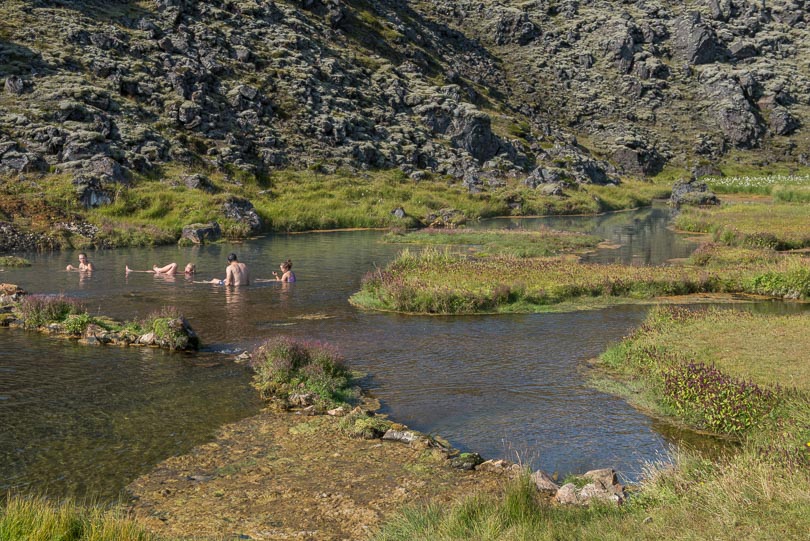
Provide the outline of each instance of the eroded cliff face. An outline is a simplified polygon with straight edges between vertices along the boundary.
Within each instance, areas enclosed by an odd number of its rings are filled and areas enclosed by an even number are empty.
[[[86,197],[103,194],[105,185],[132,182],[165,162],[218,168],[236,177],[287,168],[400,168],[417,180],[427,172],[451,176],[474,190],[507,177],[523,178],[535,185],[549,179],[599,183],[616,182],[624,175],[655,175],[668,162],[685,168],[720,160],[738,148],[760,160],[808,164],[807,123],[810,118],[810,6],[806,1],[698,0],[689,2],[580,0],[497,1],[225,0],[142,0],[133,2],[6,0],[0,7],[0,174],[8,178],[28,172],[68,172]]]

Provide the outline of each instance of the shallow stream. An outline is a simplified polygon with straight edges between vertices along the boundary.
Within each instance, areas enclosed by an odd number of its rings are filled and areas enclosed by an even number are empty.
[[[178,306],[204,341],[206,350],[196,355],[172,354],[154,350],[85,347],[15,330],[0,328],[0,492],[10,489],[106,499],[117,497],[126,484],[168,456],[182,453],[211,438],[219,426],[256,413],[261,406],[249,385],[248,371],[221,354],[247,350],[267,338],[281,334],[333,343],[345,354],[352,368],[369,374],[361,384],[381,400],[385,413],[417,430],[442,435],[458,448],[479,452],[486,458],[508,458],[563,475],[597,467],[613,467],[634,480],[646,461],[664,459],[670,444],[693,437],[657,423],[617,398],[588,388],[582,365],[643,321],[648,307],[632,305],[572,313],[459,317],[419,317],[358,311],[346,302],[366,272],[385,265],[401,247],[381,243],[382,231],[340,232],[269,236],[241,244],[104,251],[89,254],[97,269],[90,277],[63,271],[77,253],[29,254],[33,267],[0,272],[0,281],[15,283],[35,293],[63,293],[82,298],[92,312],[130,320],[167,305]],[[694,245],[667,230],[668,209],[655,208],[604,216],[488,221],[478,227],[552,227],[592,232],[621,247],[587,256],[593,261],[654,265],[688,255]],[[138,270],[172,261],[197,263],[200,279],[223,277],[227,254],[233,250],[250,267],[253,277],[268,278],[283,260],[291,257],[298,280],[295,284],[264,283],[237,290],[144,274],[124,275],[125,264]]]

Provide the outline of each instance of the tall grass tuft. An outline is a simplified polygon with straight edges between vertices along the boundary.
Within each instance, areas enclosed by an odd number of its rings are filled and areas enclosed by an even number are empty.
[[[59,323],[65,321],[69,316],[86,314],[86,308],[79,300],[61,295],[30,295],[23,297],[17,308],[20,318],[24,321],[25,327],[34,329],[50,323]]]
[[[55,503],[43,498],[10,496],[0,510],[0,539],[5,541],[160,541],[161,538],[151,533],[122,511],[107,509],[95,506],[81,506],[71,501]]]

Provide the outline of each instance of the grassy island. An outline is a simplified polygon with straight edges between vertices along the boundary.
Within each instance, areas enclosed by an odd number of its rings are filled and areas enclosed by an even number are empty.
[[[108,344],[124,346],[134,345],[159,347],[174,350],[194,350],[199,348],[199,339],[175,307],[164,307],[141,319],[123,322],[116,321],[102,315],[91,315],[84,304],[76,299],[62,295],[23,295],[19,300],[10,302],[0,317],[0,326],[9,326],[38,331],[65,338],[74,339],[86,344],[95,345]]]
[[[520,258],[505,256],[475,257],[429,248],[419,252],[405,250],[385,268],[367,274],[362,283],[361,290],[351,297],[351,302],[361,308],[413,313],[459,314],[503,312],[534,312],[563,309],[604,306],[615,302],[648,302],[657,297],[701,293],[743,293],[805,299],[810,293],[810,269],[800,257],[779,258],[766,267],[730,264],[714,268],[692,266],[642,267],[616,264],[604,265],[582,263],[570,256],[542,258]]]
[[[385,242],[429,246],[451,246],[473,252],[480,256],[499,255],[521,258],[526,257],[541,257],[583,251],[594,248],[602,241],[598,237],[580,233],[560,231],[544,228],[535,231],[523,230],[480,230],[474,231],[463,229],[428,229],[408,233],[392,232],[384,237]]]

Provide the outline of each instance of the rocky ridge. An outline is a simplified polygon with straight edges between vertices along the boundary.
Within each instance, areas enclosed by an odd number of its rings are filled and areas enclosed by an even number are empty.
[[[751,0],[700,0],[674,4],[645,0],[558,0],[473,2],[325,0],[272,1],[258,0],[145,0],[134,2],[8,0],[1,9],[5,22],[0,24],[0,175],[10,179],[46,171],[71,175],[79,200],[86,206],[106,205],[117,186],[126,186],[170,163],[225,171],[233,183],[286,168],[315,170],[399,168],[418,182],[426,174],[446,175],[476,192],[515,177],[534,187],[562,182],[616,183],[620,177],[654,175],[669,163],[690,169],[743,149],[763,164],[775,161],[808,164],[806,125],[810,108],[810,41],[806,0],[790,0],[773,5]]]

